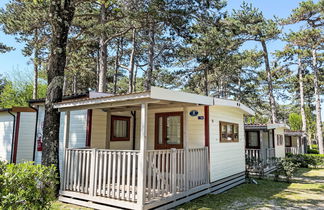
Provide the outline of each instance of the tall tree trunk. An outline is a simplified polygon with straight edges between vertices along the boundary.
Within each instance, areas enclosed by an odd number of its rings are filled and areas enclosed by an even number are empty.
[[[319,152],[320,154],[324,154],[323,147],[324,147],[323,142],[322,125],[321,116],[321,109],[320,94],[318,78],[317,58],[317,54],[315,49],[313,49],[312,52],[313,67],[314,81],[314,89],[316,108],[316,135],[319,147]]]
[[[135,60],[136,44],[136,30],[135,27],[132,31],[132,50],[130,55],[129,70],[129,85],[128,83],[129,88],[128,92],[131,93],[134,91],[133,88],[133,82],[134,68]]]
[[[133,77],[133,91],[136,92],[136,88],[137,78],[137,72],[138,68],[136,64]]]
[[[38,55],[38,50],[39,49],[35,48],[34,57],[34,74],[33,91],[33,99],[37,99],[38,97],[38,69],[39,65],[38,60],[39,60]]]
[[[204,91],[206,96],[210,95],[209,94],[208,81],[208,64],[204,70],[204,84],[205,82],[204,87]]]
[[[106,44],[107,37],[105,32],[103,31],[102,31],[100,36],[99,43],[99,78],[98,91],[101,92],[106,92],[107,88],[107,42]],[[107,10],[105,5],[103,4],[101,5],[100,14],[100,24],[103,25],[106,23],[107,17]]]
[[[59,173],[59,138],[60,116],[60,112],[54,108],[54,103],[62,101],[62,92],[64,76],[64,71],[66,63],[66,49],[69,30],[75,11],[74,5],[72,0],[63,0],[51,0],[50,4],[49,13],[52,35],[51,34],[50,54],[50,58],[47,71],[48,85],[47,93],[45,103],[45,115],[43,133],[43,154],[47,154],[42,156],[42,164],[47,166],[54,165],[56,168],[58,175]],[[59,188],[59,183],[57,186],[57,191]]]
[[[149,41],[148,58],[148,65],[146,77],[145,90],[149,90],[151,89],[152,81],[152,75],[154,68],[154,55],[155,39],[155,35],[154,28],[155,30],[154,23],[151,23],[149,27],[149,31],[148,33],[149,37]]]
[[[119,41],[118,39],[116,53],[115,62],[115,66],[114,81],[114,94],[118,93],[117,92],[117,84],[118,78],[119,62],[119,51],[121,43],[120,39]]]
[[[304,143],[305,144],[306,144],[307,134],[307,127],[305,111],[304,96],[304,90],[303,73],[303,69],[301,59],[299,56],[298,61],[298,68],[299,82],[300,102],[300,106],[302,121],[302,131],[303,133],[301,138]]]
[[[271,71],[270,67],[269,56],[265,40],[261,40],[261,42],[263,50],[263,54],[265,65],[266,72],[267,76],[268,90],[270,107],[271,111],[271,121],[272,123],[276,123],[277,122],[276,111],[275,99],[273,93],[273,85]]]
[[[35,29],[34,34],[35,39],[34,40],[35,47],[34,50],[34,58],[33,62],[34,66],[34,74],[33,91],[33,99],[37,99],[38,91],[38,75],[39,59],[39,55],[38,38],[38,29]]]

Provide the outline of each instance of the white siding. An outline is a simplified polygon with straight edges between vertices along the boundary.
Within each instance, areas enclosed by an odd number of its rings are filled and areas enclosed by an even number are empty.
[[[0,112],[0,160],[3,160],[10,161],[11,157],[12,138],[13,128],[13,116],[6,112],[2,112],[1,114]]]
[[[94,109],[92,113],[92,119],[91,138],[91,148],[95,148],[104,149],[106,146],[106,124],[107,113],[102,111],[101,109]]]
[[[70,127],[69,146],[70,148],[74,148],[85,147],[86,137],[87,114],[87,110],[81,110],[79,111],[71,111],[70,114]],[[61,114],[60,122],[59,145],[59,147],[60,168],[62,167],[62,163],[64,144],[63,146],[64,134],[64,118],[65,114],[63,111]],[[43,131],[44,119],[45,115],[44,106],[39,106],[38,120],[37,133],[37,137],[43,137]],[[36,147],[35,161],[38,165],[42,162],[41,161],[42,152],[38,152]]]
[[[42,138],[43,134],[44,117],[45,115],[44,106],[40,106],[38,107],[38,111],[37,128],[37,132],[36,139]],[[35,152],[35,160],[34,160],[36,164],[41,164],[41,159],[42,153],[41,151],[37,151],[37,145],[36,143]]]
[[[189,107],[188,110],[197,110],[199,115],[194,117],[188,116],[189,147],[204,147],[204,120],[198,120],[198,116],[205,116],[204,115],[204,109],[201,105],[201,107]],[[92,123],[91,148],[105,148],[106,130],[107,123],[106,120],[107,114],[100,110],[97,109],[93,110]],[[155,109],[149,110],[148,117],[148,138],[147,149],[150,150],[154,149],[155,139],[155,113],[172,112],[179,112],[183,111],[183,108],[162,108],[160,109]],[[130,137],[130,141],[120,141],[110,142],[110,149],[132,149],[133,141],[133,118],[131,117]],[[135,149],[139,149],[140,129],[140,111],[136,111],[136,134]],[[125,116],[133,116],[128,112],[114,112],[110,115]]]
[[[18,138],[17,153],[16,162],[18,163],[26,161],[32,161],[33,159],[34,140],[35,132],[35,128],[36,112],[21,112],[20,115],[19,133]]]
[[[274,132],[275,136],[275,154],[277,158],[284,158],[285,156],[285,150],[284,133],[284,128],[276,128]],[[278,142],[277,135],[282,135],[283,140],[283,144],[279,146],[278,147]]]
[[[244,147],[245,143],[244,136],[244,131],[243,114],[234,108],[230,108],[217,106],[210,106],[210,177],[212,182],[213,182],[231,175],[245,171],[245,160]],[[231,122],[239,124],[239,142],[227,143],[220,143],[219,132],[219,121]]]
[[[71,148],[81,148],[85,147],[86,139],[87,114],[87,110],[81,110],[77,111],[71,111],[70,114],[70,128],[69,143],[68,147]],[[59,144],[59,161],[60,171],[62,171],[63,162],[64,146],[64,124],[65,112],[61,112],[60,123]]]

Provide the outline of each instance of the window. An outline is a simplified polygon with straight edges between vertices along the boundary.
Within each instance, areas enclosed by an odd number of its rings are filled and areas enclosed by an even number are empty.
[[[111,116],[111,141],[129,141],[130,139],[130,117],[120,116]]]
[[[259,131],[247,131],[246,134],[246,148],[252,148],[259,149],[260,147],[260,135]]]
[[[283,135],[281,135],[277,134],[277,145],[279,146],[283,145]]]
[[[181,112],[169,112],[167,113],[157,113],[155,116],[155,149],[162,149],[179,148],[183,148],[183,113]]]
[[[291,136],[285,136],[285,147],[291,147],[292,145],[292,140]]]
[[[238,142],[239,140],[239,129],[238,124],[225,122],[220,122],[220,142]]]

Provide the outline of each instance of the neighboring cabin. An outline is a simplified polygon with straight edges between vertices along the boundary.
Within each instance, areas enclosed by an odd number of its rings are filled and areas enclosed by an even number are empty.
[[[258,162],[263,162],[266,166],[265,172],[269,172],[274,169],[273,158],[285,158],[286,153],[303,154],[304,150],[303,145],[300,138],[302,132],[296,132],[288,130],[289,126],[285,124],[281,123],[275,124],[245,124],[245,134],[246,144],[245,142],[246,158],[249,160],[253,160],[257,163]]]
[[[25,161],[32,161],[34,156],[34,140],[35,132],[36,112],[34,109],[27,107],[14,107],[9,109],[1,109],[0,112],[0,160],[4,160],[8,162],[17,163]]]

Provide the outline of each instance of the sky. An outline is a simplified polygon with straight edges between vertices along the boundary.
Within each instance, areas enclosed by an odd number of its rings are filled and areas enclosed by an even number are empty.
[[[0,74],[3,74],[7,76],[11,76],[14,72],[21,71],[32,72],[32,65],[28,64],[30,59],[23,56],[21,52],[23,45],[16,42],[13,36],[6,35],[0,31],[0,42],[15,48],[15,50],[4,54],[0,54]],[[275,16],[280,18],[284,18],[288,17],[292,10],[297,7],[301,1],[297,0],[245,0],[245,2],[254,4],[252,5],[258,8],[262,11],[266,18],[272,18]],[[279,40],[268,43],[268,48],[270,52],[282,49],[285,43]],[[242,0],[228,0],[227,10],[231,11],[234,9],[238,9],[243,2]],[[259,44],[254,42],[250,42],[245,44],[244,48],[259,48]],[[298,30],[299,26],[289,26],[284,29],[285,33],[291,30]],[[3,8],[5,4],[9,2],[9,0],[0,0],[0,8]],[[322,103],[322,119],[324,119],[324,103]]]

